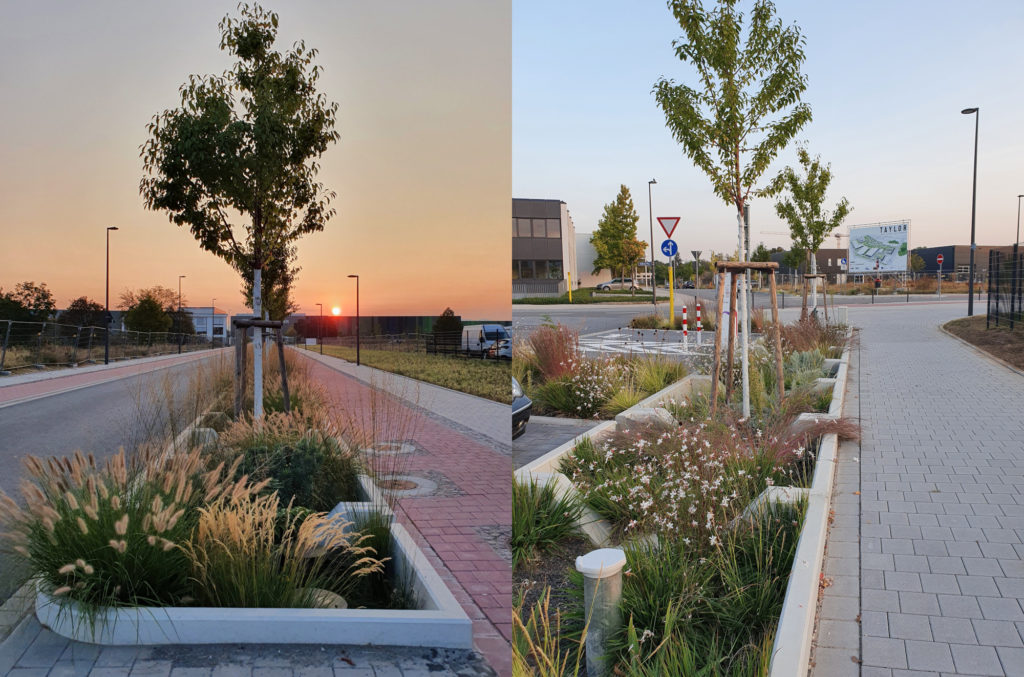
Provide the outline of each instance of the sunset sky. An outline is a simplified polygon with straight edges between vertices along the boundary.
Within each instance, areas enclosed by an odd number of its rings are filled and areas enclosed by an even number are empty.
[[[362,314],[440,314],[448,305],[465,318],[503,319],[510,317],[510,80],[510,3],[471,0],[355,2],[270,1],[262,5],[281,14],[277,49],[285,50],[298,38],[321,51],[315,62],[324,68],[318,89],[339,106],[337,130],[342,138],[322,157],[319,179],[336,194],[337,215],[322,232],[301,239],[295,297],[304,312],[317,313],[317,302],[355,314],[355,284],[347,274],[360,274]],[[81,294],[103,303],[105,228],[113,224],[121,229],[111,235],[111,305],[123,290],[160,285],[176,289],[179,274],[189,303],[243,311],[239,277],[225,262],[201,250],[187,229],[170,224],[165,214],[146,211],[137,190],[143,167],[138,152],[153,114],[178,105],[178,88],[192,74],[220,74],[232,63],[219,48],[218,21],[226,14],[235,14],[236,0],[142,3],[127,0],[83,3],[53,2],[7,3],[0,27],[0,197],[0,288],[9,289],[22,280],[48,283],[60,308]]]
[[[799,136],[834,169],[830,204],[845,195],[854,209],[846,224],[911,219],[911,246],[969,244],[974,118],[960,114],[962,108],[980,107],[978,168],[977,243],[1011,244],[1015,236],[1018,194],[1024,194],[1024,87],[1019,86],[1024,67],[1020,38],[1024,25],[1024,3],[1019,0],[862,0],[856,1],[776,0],[777,14],[787,24],[798,23],[807,39],[804,70],[810,82],[803,99],[811,104],[814,119]],[[680,249],[735,250],[735,212],[713,195],[708,179],[694,167],[671,136],[651,91],[660,76],[694,84],[693,68],[675,58],[671,42],[683,33],[663,0],[515,0],[513,11],[513,60],[514,197],[555,198],[566,202],[578,231],[593,231],[605,203],[613,201],[621,183],[630,187],[640,219],[640,238],[648,239],[648,181],[653,177],[653,216],[682,216],[675,238]],[[785,247],[789,237],[760,234],[787,230],[767,199],[752,203],[752,240]],[[794,148],[782,152],[770,175],[786,164],[797,164]],[[662,240],[655,221],[656,244]]]

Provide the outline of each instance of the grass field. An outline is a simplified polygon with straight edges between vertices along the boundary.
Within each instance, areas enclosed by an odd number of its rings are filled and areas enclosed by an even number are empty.
[[[1024,326],[1016,324],[1014,330],[1010,330],[1005,323],[998,327],[994,326],[986,330],[986,316],[984,314],[954,320],[945,324],[944,329],[984,351],[1020,369],[1024,369]]]
[[[511,370],[509,361],[484,360],[464,357],[410,352],[368,349],[362,349],[360,355],[361,363],[367,366],[503,403],[511,403]],[[356,359],[356,349],[347,347],[324,345],[323,354],[341,358],[354,363]],[[312,350],[320,351],[318,346],[298,346]]]

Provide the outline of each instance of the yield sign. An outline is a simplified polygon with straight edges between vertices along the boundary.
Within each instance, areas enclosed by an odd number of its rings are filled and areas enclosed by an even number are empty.
[[[670,239],[673,232],[680,221],[680,217],[656,217],[667,236]]]

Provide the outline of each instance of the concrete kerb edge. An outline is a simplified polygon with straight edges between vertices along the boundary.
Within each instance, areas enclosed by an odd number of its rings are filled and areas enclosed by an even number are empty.
[[[1024,376],[1024,372],[1016,367],[1001,359],[974,345],[944,328],[944,324],[938,326],[939,331],[956,340],[988,359],[995,362],[1001,366],[1019,375]]]
[[[776,631],[768,677],[791,677],[808,673],[817,609],[817,601],[828,529],[828,519],[834,483],[839,437],[834,433],[823,436],[820,444],[805,517],[788,582],[782,610]],[[840,365],[837,371],[829,417],[835,411],[837,417],[841,412],[845,398],[851,347],[849,340],[842,354]]]

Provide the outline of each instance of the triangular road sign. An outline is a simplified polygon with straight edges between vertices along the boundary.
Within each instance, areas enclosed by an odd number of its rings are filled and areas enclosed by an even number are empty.
[[[656,217],[667,236],[670,239],[673,232],[680,221],[680,217]]]

